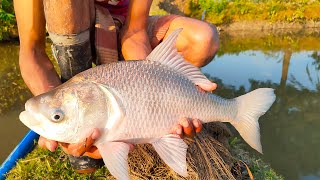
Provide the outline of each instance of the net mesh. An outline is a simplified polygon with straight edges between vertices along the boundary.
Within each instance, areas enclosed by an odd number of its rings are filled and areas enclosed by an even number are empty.
[[[188,145],[187,159],[188,167],[188,177],[185,178],[180,176],[162,161],[154,149],[150,144],[137,145],[135,149],[130,154],[128,159],[129,163],[131,179],[143,179],[147,180],[152,179],[191,179],[193,180],[198,179],[205,180],[235,179],[234,175],[239,173],[234,172],[233,164],[236,163],[227,148],[227,139],[231,134],[227,127],[221,123],[211,123],[204,126],[203,130],[193,139],[185,139],[185,141]]]

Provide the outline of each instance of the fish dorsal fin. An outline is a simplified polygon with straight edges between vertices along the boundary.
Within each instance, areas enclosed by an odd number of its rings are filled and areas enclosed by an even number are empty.
[[[105,164],[109,171],[116,179],[123,180],[128,180],[130,179],[129,175],[128,164],[127,158],[128,160],[128,155],[130,148],[131,147],[127,144],[122,142],[105,142],[97,145],[97,147],[102,157]]]
[[[188,175],[187,172],[186,155],[188,146],[187,145],[182,139],[174,135],[169,135],[158,139],[152,143],[153,146],[160,157],[167,165],[180,175],[185,177]]]
[[[182,74],[188,78],[190,80],[197,85],[201,86],[204,90],[210,91],[213,89],[211,88],[213,83],[204,76],[200,69],[191,64],[185,60],[181,54],[179,54],[175,46],[177,38],[182,29],[177,29],[172,33],[161,43],[147,56],[146,60],[155,61],[167,66]]]

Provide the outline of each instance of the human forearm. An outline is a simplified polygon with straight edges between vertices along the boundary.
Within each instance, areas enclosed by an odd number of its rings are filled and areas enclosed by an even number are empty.
[[[22,1],[14,0],[14,5],[18,28],[19,32],[20,46],[20,50],[19,63],[21,71],[22,76],[25,82],[33,94],[36,95],[46,92],[56,86],[60,84],[60,80],[51,63],[45,52],[45,38],[46,34],[45,25],[46,24],[43,9],[43,4],[42,0]]]
[[[147,21],[149,14],[150,9],[152,2],[152,0],[131,0],[130,2],[127,19],[125,25],[126,29],[131,32],[135,32],[139,31],[144,30],[146,29]]]
[[[152,51],[151,47],[147,33],[147,22],[152,1],[153,0],[131,0],[130,3],[127,20],[121,34],[122,51],[123,55],[126,60],[135,60],[144,59]]]
[[[53,65],[44,51],[39,50],[35,49],[21,49],[20,52],[19,62],[22,76],[25,82],[30,90],[34,95],[38,95],[48,91],[61,84],[59,77],[54,68]]]

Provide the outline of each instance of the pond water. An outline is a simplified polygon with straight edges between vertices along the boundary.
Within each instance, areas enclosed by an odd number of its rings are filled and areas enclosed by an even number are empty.
[[[27,98],[31,97],[31,93],[27,90],[21,77],[19,68],[18,57],[19,45],[16,43],[9,43],[5,44],[0,44],[0,135],[1,139],[0,144],[1,149],[0,154],[0,164],[7,157],[28,130],[19,120],[18,116],[20,112],[24,109],[24,103]]]
[[[268,162],[276,171],[287,179],[296,179],[307,180],[320,179],[320,107],[320,33],[308,33],[300,35],[290,34],[284,34],[277,36],[269,35],[261,36],[221,35],[221,50],[211,63],[201,70],[219,85],[215,93],[222,96],[231,98],[260,87],[271,87],[276,90],[277,100],[270,110],[260,119],[262,143],[264,154],[260,155],[253,151],[251,152]],[[2,139],[0,143],[0,161],[1,163],[28,130],[18,119],[18,114],[23,108],[23,104],[31,95],[24,84],[19,72],[18,61],[18,44],[0,44],[0,135]]]

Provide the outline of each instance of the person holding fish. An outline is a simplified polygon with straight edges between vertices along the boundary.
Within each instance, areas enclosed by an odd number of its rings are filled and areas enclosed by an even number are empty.
[[[20,51],[19,62],[22,76],[29,89],[35,96],[51,90],[80,72],[92,67],[92,63],[97,65],[124,60],[144,60],[155,47],[177,29],[184,28],[177,38],[176,47],[185,60],[198,67],[202,67],[211,61],[219,48],[219,39],[215,26],[202,21],[177,15],[157,16],[148,16],[152,0],[44,0],[20,1],[14,0],[14,4],[20,38]],[[91,134],[80,143],[74,144],[59,143],[64,151],[70,155],[71,164],[79,173],[92,172],[96,167],[97,162],[93,159],[100,159],[101,155],[93,143],[100,135],[99,130],[95,129]],[[182,118],[176,126],[172,128],[172,133],[182,136],[192,136],[196,133],[200,132],[202,127],[201,122],[197,119]],[[46,26],[52,42],[52,48],[54,56],[58,62],[61,72],[61,80],[59,77],[45,51]],[[58,142],[40,137],[38,142],[40,146],[53,151],[57,148]],[[217,84],[213,83],[199,88],[207,91],[213,91]],[[85,165],[78,165],[84,162]]]

